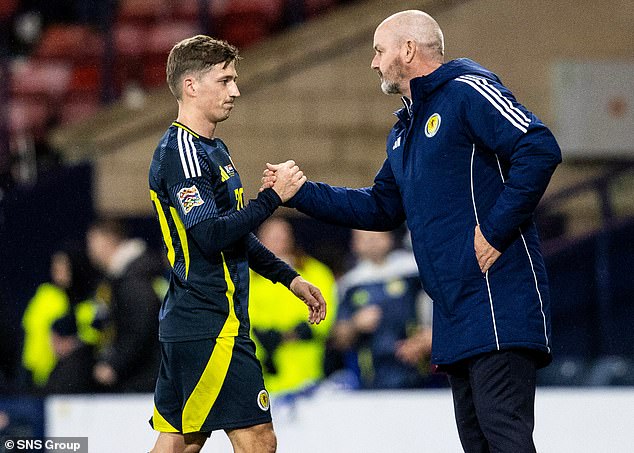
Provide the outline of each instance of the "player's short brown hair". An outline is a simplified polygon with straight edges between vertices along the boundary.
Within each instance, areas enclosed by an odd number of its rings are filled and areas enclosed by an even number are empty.
[[[183,40],[176,44],[171,50],[167,60],[166,70],[167,82],[171,92],[177,99],[181,99],[182,93],[181,82],[186,74],[205,72],[215,65],[224,62],[226,66],[232,62],[240,59],[238,49],[225,41],[216,39],[205,35],[198,35]]]

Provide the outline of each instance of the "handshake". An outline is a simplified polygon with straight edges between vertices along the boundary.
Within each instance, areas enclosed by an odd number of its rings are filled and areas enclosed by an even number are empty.
[[[267,168],[263,171],[262,184],[259,190],[260,192],[268,188],[272,188],[281,199],[284,204],[295,195],[307,179],[292,159],[276,165],[266,163]]]

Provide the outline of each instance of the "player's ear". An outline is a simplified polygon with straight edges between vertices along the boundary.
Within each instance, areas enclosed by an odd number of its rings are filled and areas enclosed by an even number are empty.
[[[192,76],[187,76],[183,78],[182,87],[183,97],[195,97],[197,92],[196,79]]]

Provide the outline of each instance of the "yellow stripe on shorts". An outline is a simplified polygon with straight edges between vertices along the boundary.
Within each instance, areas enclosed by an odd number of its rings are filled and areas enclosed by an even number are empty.
[[[218,337],[210,358],[196,386],[188,398],[183,410],[182,421],[183,433],[198,432],[201,428],[216,401],[225,380],[232,357],[233,350],[240,323],[235,313],[234,300],[235,286],[231,279],[224,255],[222,254],[224,272],[227,285],[226,295],[229,306],[229,314]]]
[[[154,406],[153,416],[152,419],[152,423],[154,430],[161,432],[166,432],[170,433],[179,431],[171,425],[157,410],[156,406]]]

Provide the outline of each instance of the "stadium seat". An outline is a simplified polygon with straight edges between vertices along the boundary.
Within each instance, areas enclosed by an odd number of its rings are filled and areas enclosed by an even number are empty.
[[[116,55],[118,58],[123,57],[140,57],[144,52],[147,45],[148,31],[146,26],[133,23],[121,22],[116,24],[113,31]]]
[[[165,19],[169,18],[170,7],[169,0],[121,0],[119,4],[117,17],[119,22],[133,22],[143,24],[153,23]]]
[[[168,0],[170,7],[171,16],[176,20],[180,20],[197,21],[200,13],[199,8],[199,0]],[[209,1],[207,0],[206,2],[208,5]],[[211,3],[217,3],[216,1]]]
[[[46,28],[35,52],[35,56],[44,59],[52,59],[70,61],[93,62],[97,62],[102,59],[104,52],[104,42],[103,38],[99,33],[88,26],[82,25],[67,25],[55,24]]]
[[[0,19],[7,18],[11,16],[16,10],[18,6],[18,0],[2,0],[2,2],[0,2]]]
[[[170,50],[177,42],[185,38],[198,34],[199,32],[197,25],[191,22],[181,21],[183,22],[170,22],[160,23],[150,27],[146,40],[147,44],[144,52],[142,72],[142,77],[140,77],[143,86],[147,88],[154,88],[165,84],[165,63]]]
[[[9,130],[12,134],[27,133],[36,133],[45,130],[50,118],[50,110],[46,101],[42,100],[24,100],[14,99],[9,102]]]
[[[153,55],[161,55],[166,57],[173,46],[179,41],[185,38],[198,34],[199,30],[197,23],[185,21],[177,22],[163,22],[150,27],[148,31],[146,42],[147,42],[146,53]]]
[[[216,25],[219,34],[222,38],[239,47],[246,47],[263,39],[273,31],[280,24],[283,13],[283,0],[268,0],[256,2],[245,0],[231,0],[226,2],[212,2],[210,13]]]
[[[44,96],[55,98],[63,96],[69,88],[72,70],[69,64],[62,62],[50,62],[33,59],[15,59],[10,66],[11,76],[11,94],[19,98]]]
[[[101,82],[102,70],[101,65],[89,64],[77,64],[73,67],[71,81],[69,88],[69,93],[78,93],[87,94],[95,96],[98,96],[101,86]]]

